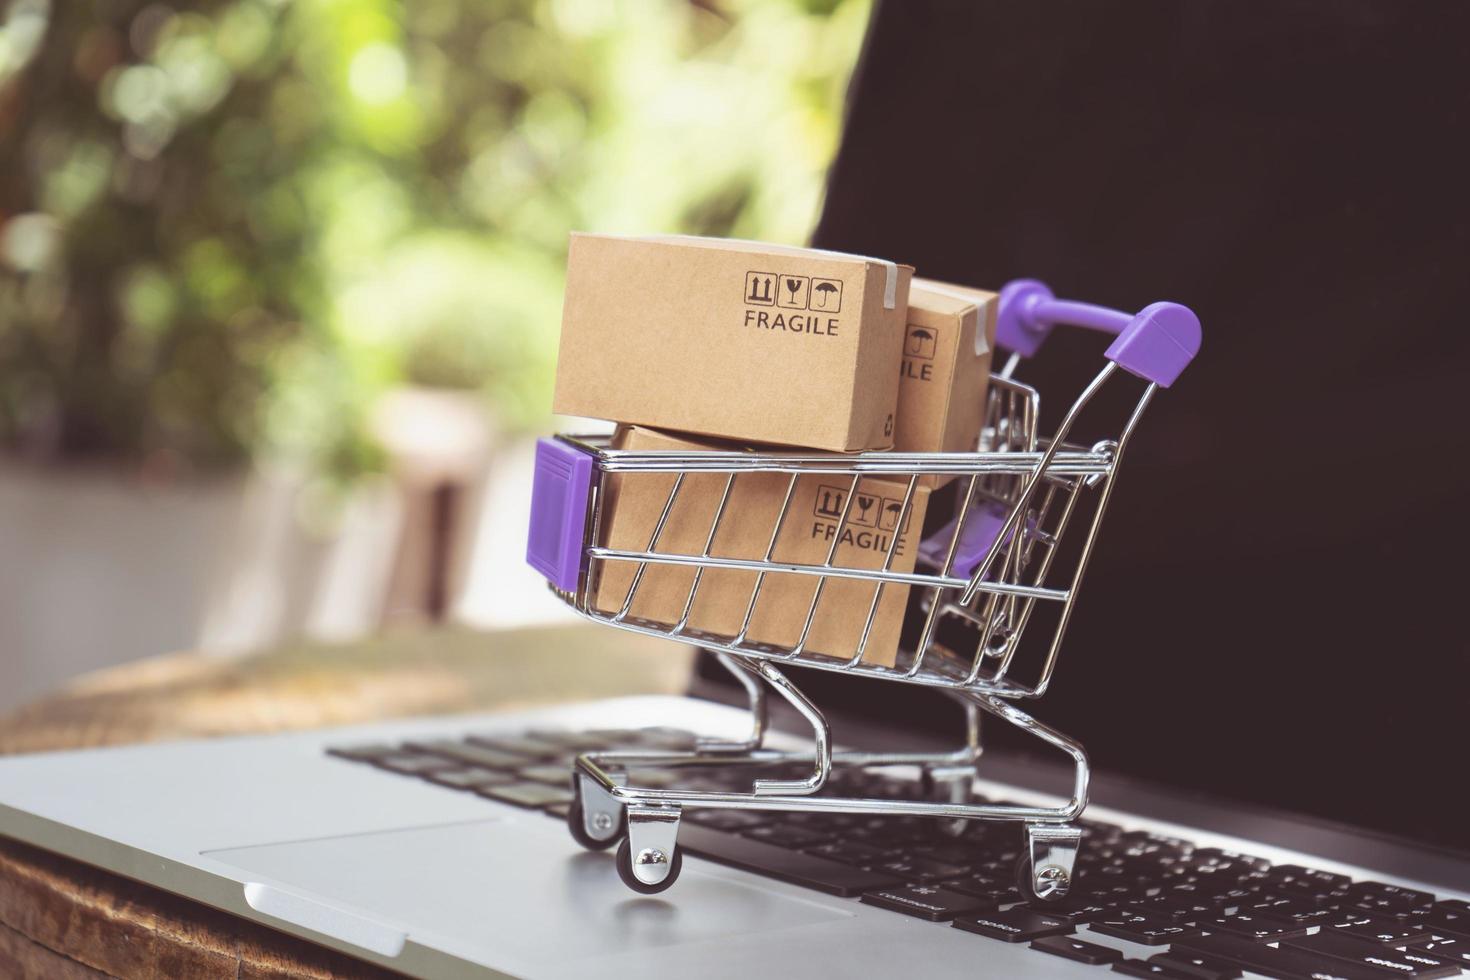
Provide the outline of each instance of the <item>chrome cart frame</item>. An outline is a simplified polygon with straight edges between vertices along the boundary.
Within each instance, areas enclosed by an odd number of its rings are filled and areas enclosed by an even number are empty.
[[[956,834],[972,819],[1022,822],[1026,841],[1017,866],[1018,883],[1042,899],[1060,899],[1071,886],[1081,831],[1072,824],[1086,806],[1090,767],[1082,745],[1023,712],[1015,703],[1045,694],[1128,442],[1158,388],[1170,386],[1199,349],[1200,323],[1187,307],[1156,302],[1135,315],[1059,299],[1038,281],[1022,280],[1006,285],[998,299],[997,342],[1012,352],[1004,368],[992,376],[979,450],[972,453],[653,452],[612,449],[606,439],[558,437],[539,444],[528,557],[564,601],[588,619],[626,630],[695,643],[711,651],[747,691],[753,728],[740,742],[702,740],[687,749],[590,752],[577,758],[569,823],[574,838],[591,849],[619,844],[618,873],[637,892],[655,893],[673,884],[682,862],[676,836],[683,807],[720,807],[853,815],[934,817]],[[783,664],[927,686],[943,691],[964,709],[965,741],[954,751],[938,753],[859,753],[834,750],[831,727],[815,704],[786,677]],[[1002,719],[1066,754],[1075,766],[1071,800],[1054,807],[990,803],[972,798],[981,750],[981,715]],[[1117,335],[1106,353],[1108,362],[1082,391],[1049,438],[1038,434],[1039,394],[1012,376],[1058,323],[1087,327]],[[831,545],[821,564],[775,560],[799,479],[815,474],[847,484]],[[749,473],[786,475],[785,497],[762,558],[721,557],[713,545],[724,522],[741,520],[729,507],[738,478]],[[907,484],[880,568],[850,568],[835,559],[864,477]],[[656,473],[671,486],[645,549],[606,547],[603,509],[617,483]],[[838,578],[872,583],[873,596],[860,637],[849,654],[807,648],[823,587]],[[774,576],[817,579],[800,636],[791,644],[760,643],[748,636],[760,596]],[[743,622],[734,634],[712,633],[690,624],[701,581],[712,570],[734,570],[755,576]],[[698,473],[725,477],[702,550],[679,552],[660,543],[686,482]],[[913,572],[893,569],[905,532],[921,477],[942,477],[957,482],[953,520],[921,543]],[[918,590],[919,639],[892,666],[870,662],[867,649],[884,590]],[[1077,420],[1120,369],[1146,382],[1114,438],[1083,446],[1069,441]],[[803,769],[798,778],[753,778],[749,793],[668,785],[633,785],[629,773],[730,765]],[[917,766],[928,799],[871,799],[822,794],[837,769]],[[632,615],[648,568],[680,565],[693,572],[682,615],[673,623]],[[807,753],[767,747],[767,689],[772,689],[810,723],[814,747]],[[634,573],[619,609],[597,607],[595,582],[610,563],[631,563]],[[1034,657],[1017,657],[1037,610],[1050,622]],[[1069,528],[1082,527],[1080,547],[1067,552],[1061,545]],[[1025,661],[1034,671],[1026,680],[1014,669]],[[966,643],[940,642],[941,629]]]

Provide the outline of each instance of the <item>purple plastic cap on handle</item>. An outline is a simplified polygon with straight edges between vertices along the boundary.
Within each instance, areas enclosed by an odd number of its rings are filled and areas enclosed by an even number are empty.
[[[1146,307],[1135,316],[1105,352],[1105,356],[1133,374],[1164,387],[1170,387],[1198,352],[1201,344],[1201,326],[1197,316],[1186,306],[1168,302],[1157,302]]]
[[[543,438],[537,441],[526,559],[529,564],[544,576],[557,588],[567,592],[575,592],[579,582],[593,461],[591,455],[557,439]]]

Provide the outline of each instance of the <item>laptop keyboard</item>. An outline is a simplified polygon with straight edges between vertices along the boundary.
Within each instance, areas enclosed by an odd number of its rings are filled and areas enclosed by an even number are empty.
[[[1377,980],[1389,976],[1428,978],[1457,976],[1470,968],[1470,902],[1440,899],[1428,892],[1266,860],[1095,820],[1078,820],[1084,836],[1072,892],[1058,903],[1023,896],[1014,885],[1023,834],[1011,823],[973,822],[959,839],[944,837],[933,819],[688,808],[680,826],[679,845],[691,854],[781,881],[963,930],[968,933],[1130,976],[1199,980],[1256,974],[1287,980]],[[695,737],[689,732],[654,728],[631,731],[539,731],[332,748],[333,756],[565,819],[572,797],[569,774],[577,752],[616,748],[687,749]],[[701,790],[748,791],[756,766],[717,770],[635,771],[629,782]],[[917,782],[879,773],[836,772],[823,793],[921,799]],[[767,766],[758,775],[795,775]]]

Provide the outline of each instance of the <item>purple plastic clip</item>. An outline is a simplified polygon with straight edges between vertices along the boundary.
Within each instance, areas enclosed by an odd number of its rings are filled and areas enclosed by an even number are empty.
[[[956,548],[951,569],[956,577],[969,578],[979,566],[993,546],[1005,524],[1009,512],[995,504],[985,504],[968,515],[960,542]],[[920,543],[919,558],[938,570],[943,568],[958,517],[952,519],[941,529]]]
[[[526,558],[528,563],[562,591],[575,592],[578,587],[593,465],[593,456],[557,439],[543,438],[537,442]]]
[[[1202,330],[1197,316],[1188,308],[1173,302],[1155,302],[1134,315],[1100,306],[1055,298],[1049,287],[1036,280],[1014,280],[1001,289],[997,319],[997,343],[1025,358],[1035,355],[1055,325],[1066,324],[1102,331],[1117,336],[1104,355],[1131,374],[1168,388],[1199,351]]]

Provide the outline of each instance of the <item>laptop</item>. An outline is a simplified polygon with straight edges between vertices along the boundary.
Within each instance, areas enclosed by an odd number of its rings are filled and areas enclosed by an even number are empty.
[[[668,892],[642,896],[624,887],[609,852],[584,849],[567,830],[570,758],[603,746],[681,747],[698,735],[737,739],[749,730],[738,689],[702,660],[686,697],[632,698],[505,714],[0,759],[0,832],[407,974],[426,977],[909,976],[936,978],[1097,976],[1355,978],[1455,976],[1470,965],[1470,827],[1464,747],[1470,681],[1457,577],[1440,558],[1466,546],[1467,458],[1452,454],[1467,366],[1466,215],[1454,192],[1470,161],[1449,134],[1468,91],[1463,6],[1402,8],[1397,2],[951,3],[908,1],[875,10],[815,245],[904,258],[934,277],[986,286],[1035,275],[1065,294],[1131,309],[1167,297],[1198,310],[1209,338],[1189,376],[1164,396],[1137,436],[1040,718],[1087,744],[1095,770],[1074,891],[1042,904],[1007,880],[1021,844],[1017,827],[985,823],[956,841],[900,818],[841,825],[803,815],[691,808],[680,827],[683,873]],[[792,671],[851,748],[909,752],[953,741],[960,718],[940,700],[898,685]],[[1067,769],[988,729],[975,792],[993,800],[1052,805],[1069,793]],[[1095,337],[1061,337],[1018,376],[1043,390],[1073,391],[1102,348]],[[860,777],[869,796],[915,793],[913,774],[890,770]],[[776,715],[777,742],[805,723]]]

